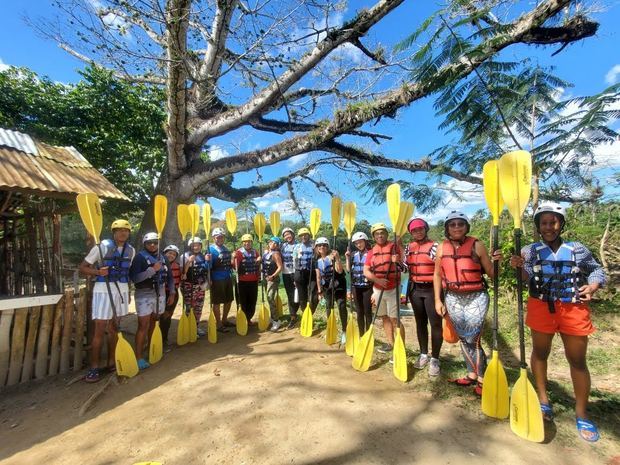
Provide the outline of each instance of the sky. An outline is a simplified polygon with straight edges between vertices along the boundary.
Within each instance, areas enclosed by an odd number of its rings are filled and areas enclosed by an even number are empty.
[[[587,95],[599,92],[609,85],[620,81],[620,56],[617,52],[620,41],[620,1],[608,1],[592,17],[601,24],[596,37],[571,45],[556,56],[551,55],[558,47],[537,47],[513,46],[502,55],[506,59],[521,60],[525,57],[530,57],[542,65],[555,67],[555,74],[573,83],[574,87],[564,91],[567,96]],[[0,0],[0,9],[4,20],[0,33],[0,69],[8,65],[25,66],[58,82],[74,82],[79,79],[78,71],[85,65],[60,49],[54,42],[38,36],[24,21],[25,17],[53,18],[57,13],[47,0],[30,0],[23,2]],[[426,98],[399,112],[396,120],[389,120],[371,129],[391,135],[393,140],[384,142],[376,149],[387,156],[414,160],[447,142],[447,136],[438,129],[439,119],[434,116],[433,100]],[[409,1],[388,16],[369,33],[368,40],[381,42],[391,46],[408,35],[425,16],[435,9],[432,1]],[[376,205],[361,189],[361,178],[333,170],[322,174],[322,179],[330,184],[333,191],[345,200],[357,201],[359,218],[365,218],[369,221],[387,221],[386,204]],[[216,146],[212,157],[225,156],[239,149],[246,150],[257,148],[276,140],[275,136],[265,136],[258,140],[249,134],[246,138],[223,137],[213,142]],[[453,199],[425,217],[431,221],[438,221],[450,210],[459,209],[471,214],[485,206],[483,197],[480,189],[465,195],[466,201]],[[620,167],[620,143],[600,148],[600,168],[597,172],[605,186],[607,178]],[[323,218],[329,219],[329,197],[323,194],[317,195],[310,185],[304,185],[298,194],[305,211],[318,205],[323,211]],[[286,213],[288,207],[287,192],[283,188],[254,201],[268,217],[269,211],[276,210]],[[302,166],[307,157],[302,155],[261,170],[261,174],[266,181]],[[386,170],[381,173],[387,177],[425,183],[425,176]],[[257,182],[256,172],[235,175],[235,186],[239,187]],[[355,14],[355,9],[350,5],[373,4],[369,1],[351,1],[342,19],[347,20]],[[213,199],[212,204],[216,215],[231,204]],[[457,188],[472,189],[468,184],[454,183]],[[607,190],[607,197],[617,195],[617,191]],[[612,127],[620,130],[620,124],[617,120]]]

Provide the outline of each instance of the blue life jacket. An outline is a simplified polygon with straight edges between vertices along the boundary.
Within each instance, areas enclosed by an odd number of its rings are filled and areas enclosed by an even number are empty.
[[[146,261],[149,267],[153,265],[158,261],[162,262],[162,266],[159,271],[151,278],[134,284],[137,289],[155,289],[157,283],[161,286],[167,282],[168,268],[165,257],[160,253],[159,259],[155,256],[152,255],[143,249],[139,253]]]
[[[201,284],[206,281],[207,271],[207,266],[205,257],[203,253],[199,252],[200,253],[195,254],[194,253],[195,257],[191,265],[188,269],[187,274],[187,281],[188,281],[194,284]],[[187,252],[184,258],[185,262],[192,254],[191,252]]]
[[[330,257],[323,258],[317,258],[317,268],[319,269],[321,278],[321,286],[327,286],[331,285],[334,273],[334,269],[332,261]]]
[[[274,252],[273,251],[269,251],[262,255],[263,271],[263,275],[266,277],[272,275],[276,271],[277,267],[275,260],[273,260],[273,256]]]
[[[243,246],[238,251],[242,254],[243,258],[239,264],[238,262],[239,271],[239,275],[258,275],[258,265],[255,258],[259,255],[253,248],[249,253]]]
[[[312,244],[308,245],[302,243],[298,243],[296,251],[297,255],[295,258],[296,270],[310,270],[311,266],[311,263],[314,251]]]
[[[124,244],[121,252],[120,253],[114,241],[110,239],[106,239],[100,243],[105,246],[107,251],[102,260],[102,267],[108,267],[108,274],[107,278],[109,282],[129,283],[129,271],[133,254],[133,247],[127,243]],[[106,277],[97,275],[96,282],[106,282]]]
[[[530,278],[529,286],[530,296],[550,303],[549,310],[554,313],[553,302],[557,300],[564,302],[579,302],[579,288],[584,282],[581,272],[576,263],[573,242],[562,243],[555,254],[547,244],[539,242],[532,245],[536,258],[533,268],[533,274]]]
[[[359,250],[354,253],[352,263],[351,272],[352,278],[352,282],[353,286],[363,288],[370,287],[371,284],[365,276],[363,272],[363,268],[366,261],[367,251],[360,252]]]
[[[284,271],[289,274],[294,272],[294,260],[293,253],[294,249],[297,244],[295,242],[291,243],[286,242],[282,244],[281,249]]]
[[[220,247],[212,243],[211,248],[218,254],[214,261],[211,276],[212,280],[220,280],[227,279],[231,277],[231,265],[232,255],[230,251],[224,246]]]

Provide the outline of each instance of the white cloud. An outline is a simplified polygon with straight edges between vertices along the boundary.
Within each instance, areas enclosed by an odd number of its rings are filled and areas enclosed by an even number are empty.
[[[230,156],[229,152],[222,148],[222,147],[216,145],[212,145],[214,146],[211,146],[209,152],[208,152],[210,160],[213,161]]]
[[[5,63],[4,62],[0,57],[0,72],[5,71],[10,67],[10,66]]]
[[[272,211],[279,211],[282,218],[294,218],[298,219],[298,213],[293,206],[293,202],[289,199],[274,203],[272,206]],[[299,199],[299,205],[302,211],[306,213],[317,205],[304,199]]]
[[[620,64],[616,64],[606,73],[605,78],[605,82],[610,85],[615,84],[618,80],[619,75],[620,77]]]
[[[596,169],[612,168],[616,168],[620,167],[620,140],[617,140],[610,144],[599,144],[594,151],[594,156],[596,164]]]

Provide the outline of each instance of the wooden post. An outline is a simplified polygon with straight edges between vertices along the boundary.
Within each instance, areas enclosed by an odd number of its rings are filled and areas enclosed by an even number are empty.
[[[55,278],[55,292],[60,292],[63,286],[62,267],[62,253],[60,237],[61,233],[61,215],[56,213],[52,217],[52,243],[53,271]]]
[[[39,235],[39,246],[41,261],[42,280],[45,284],[48,293],[52,291],[53,285],[53,273],[51,263],[50,252],[47,238],[45,218],[42,213],[39,213],[36,219],[36,223]]]
[[[9,367],[10,347],[10,332],[14,311],[13,309],[0,311],[0,387],[4,386]]]
[[[30,380],[33,372],[33,363],[36,341],[41,313],[41,306],[36,307],[31,307],[29,311],[29,321],[24,357],[21,380],[22,383]]]
[[[70,365],[70,349],[72,326],[74,308],[73,291],[69,294],[71,295],[65,294],[65,303],[63,319],[62,337],[61,341],[60,360],[60,373],[65,374],[69,371]]]
[[[30,266],[30,273],[33,279],[33,286],[35,290],[35,293],[45,293],[43,276],[36,252],[37,248],[37,244],[35,224],[32,209],[25,214],[25,216],[27,245],[25,249],[27,259]]]
[[[15,309],[14,323],[11,341],[11,350],[8,379],[6,384],[10,386],[19,382],[22,370],[22,365],[24,352],[25,336],[25,332],[28,313],[28,308]]]
[[[67,299],[72,300],[73,295],[72,291],[66,291],[64,296],[56,305],[54,314],[54,318],[52,332],[52,339],[50,353],[51,353],[50,360],[49,375],[56,375],[58,372],[60,357],[60,344],[62,325],[62,317],[65,306],[65,302]]]
[[[87,299],[86,288],[81,288],[79,292],[79,296],[77,309],[77,313],[75,325],[75,338],[73,371],[79,371],[82,369],[83,359],[83,355],[84,337],[86,321]]]
[[[49,344],[54,315],[54,305],[47,305],[43,307],[36,354],[35,373],[35,378],[40,379],[46,377],[48,372]]]

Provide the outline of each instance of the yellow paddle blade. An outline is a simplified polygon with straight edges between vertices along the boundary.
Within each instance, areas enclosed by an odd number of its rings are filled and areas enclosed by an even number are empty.
[[[363,372],[368,371],[372,360],[374,348],[374,326],[371,326],[361,338],[359,344],[355,349],[352,361],[353,368]]]
[[[161,330],[159,325],[159,321],[156,321],[155,327],[151,336],[149,347],[149,363],[152,364],[159,362],[161,360],[163,353],[163,346],[162,335]]]
[[[225,217],[226,225],[227,229],[232,236],[235,232],[237,227],[237,219],[236,214],[233,208],[228,208],[225,213]]]
[[[270,225],[270,229],[273,236],[277,236],[279,235],[280,227],[280,212],[276,211],[272,211],[270,215],[270,219],[269,221]]]
[[[410,202],[404,201],[400,203],[399,213],[397,222],[395,232],[398,236],[402,236],[406,232],[406,228],[408,223],[408,219],[413,215],[414,205]]]
[[[499,180],[501,195],[513,219],[515,229],[521,228],[521,218],[530,198],[531,188],[532,165],[531,154],[526,151],[521,150],[504,154],[499,161]]]
[[[498,351],[494,350],[492,354],[492,358],[488,365],[484,374],[484,386],[482,394],[481,405],[482,412],[489,417],[500,419],[504,419],[508,417],[509,413],[509,393],[508,384],[505,372],[500,360]]]
[[[154,199],[154,217],[156,229],[160,238],[165,226],[167,215],[168,202],[166,197],[162,195],[156,195]]]
[[[205,203],[202,210],[203,224],[203,225],[207,239],[208,238],[210,237],[211,225],[211,221],[212,209],[210,205],[211,204]]]
[[[244,312],[240,309],[237,311],[236,320],[236,328],[237,334],[243,336],[247,335],[248,329],[248,323],[247,318]]]
[[[338,335],[337,324],[335,314],[335,310],[334,312],[333,308],[327,321],[326,342],[329,345],[335,344],[337,341],[337,333]]]
[[[313,332],[313,316],[310,307],[309,302],[303,312],[301,321],[300,330],[300,334],[304,337],[311,337]]]
[[[386,200],[388,208],[388,212],[393,229],[396,230],[397,223],[400,210],[400,200],[401,198],[400,185],[396,183],[389,185],[386,191]]]
[[[99,244],[102,225],[102,213],[100,201],[96,194],[92,193],[85,193],[81,194],[78,194],[76,199],[79,212],[82,221],[89,234],[94,237],[96,244]]]
[[[181,346],[187,344],[189,341],[189,319],[184,310],[183,310],[178,324],[177,331],[177,345]]]
[[[262,239],[264,235],[266,226],[266,222],[265,217],[263,213],[257,213],[254,217],[253,224],[254,222],[254,227],[255,231],[258,241],[262,241]]]
[[[544,439],[544,429],[543,418],[539,401],[536,393],[528,378],[526,368],[521,368],[519,378],[512,389],[510,401],[510,425],[513,432],[520,437],[535,442],[542,442]],[[486,379],[485,386],[483,390],[486,389]]]
[[[264,331],[268,328],[270,320],[270,313],[268,308],[266,304],[262,303],[260,308],[259,311],[259,318],[258,325],[259,331]]]
[[[198,231],[200,222],[200,209],[199,205],[195,204],[189,204],[188,208],[190,220],[190,230],[192,237],[196,235]]]
[[[348,238],[350,239],[352,235],[355,226],[356,214],[356,206],[355,202],[344,202],[344,223]]]
[[[320,226],[321,220],[321,210],[318,208],[314,208],[311,210],[310,217],[310,229],[313,239],[315,238]]]
[[[217,323],[213,311],[211,311],[209,316],[208,323],[208,341],[213,344],[218,342],[217,341]]]
[[[353,323],[354,318],[352,313],[350,312],[348,316],[346,331],[345,353],[349,356],[353,356],[355,349],[354,326],[354,321]]]
[[[197,340],[197,321],[193,310],[191,310],[188,317],[189,322],[188,327],[188,341],[191,343],[195,343]]]
[[[408,371],[405,346],[400,330],[402,328],[396,328],[396,332],[394,345],[393,352],[393,373],[396,378],[402,382],[407,382],[408,378]]]
[[[179,230],[183,239],[191,232],[191,219],[189,210],[189,206],[186,204],[179,204],[177,207],[177,221]]]
[[[134,351],[130,344],[124,338],[121,332],[118,332],[118,338],[115,351],[115,362],[118,376],[132,377],[138,374],[139,370]]]
[[[353,321],[354,343],[353,351],[355,352],[360,343],[360,335],[359,328],[356,317],[353,317]]]
[[[485,163],[483,167],[483,181],[484,195],[488,208],[491,213],[493,220],[493,225],[499,225],[499,218],[504,206],[503,198],[500,193],[499,180],[499,165],[497,160],[492,160]]]
[[[335,237],[339,228],[342,215],[342,200],[338,197],[332,197],[331,202],[331,218],[333,230],[333,236]]]
[[[281,318],[283,315],[283,303],[281,298],[280,295],[277,295],[276,298],[276,314],[278,318]]]

